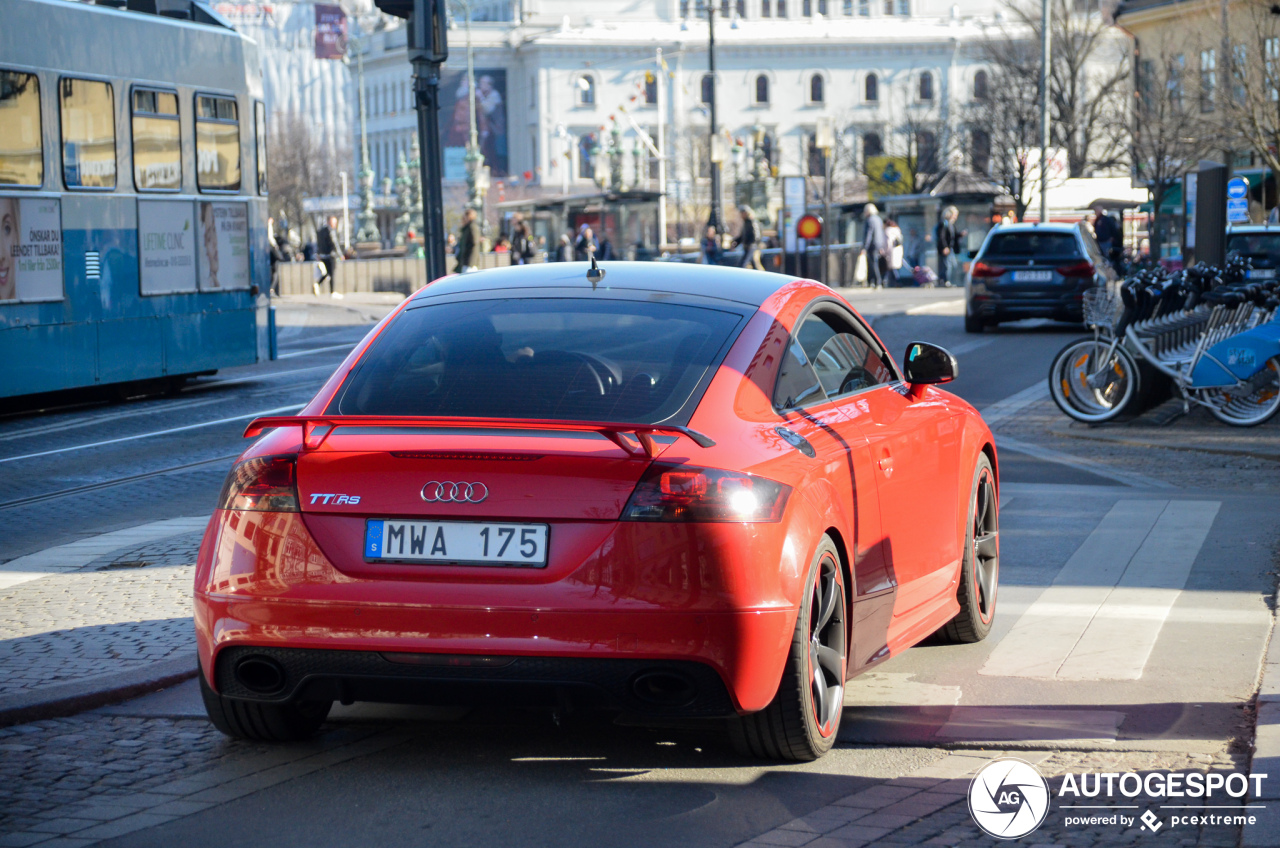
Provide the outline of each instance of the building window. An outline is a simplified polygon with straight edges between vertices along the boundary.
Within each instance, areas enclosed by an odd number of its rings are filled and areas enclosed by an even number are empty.
[[[730,16],[730,0],[721,0],[719,12],[722,17],[727,18]]]
[[[196,98],[196,127],[197,185],[201,190],[238,191],[241,185],[240,140],[238,117],[238,105],[235,98],[199,95]]]
[[[576,82],[577,90],[578,105],[583,106],[593,106],[596,101],[596,92],[594,78],[590,75],[581,75]]]
[[[931,173],[936,172],[938,164],[936,136],[931,131],[919,131],[915,136],[917,159],[916,172]]]
[[[1203,113],[1213,111],[1214,107],[1216,83],[1216,51],[1211,49],[1201,51],[1200,62],[1200,108]]]
[[[787,0],[775,0],[776,6],[776,17],[780,18],[784,18],[788,17],[787,10]]]
[[[681,0],[680,5],[680,15],[682,18],[686,18],[690,17],[690,4],[689,0]]]
[[[116,164],[114,96],[110,83],[82,79],[62,78],[60,82],[64,181],[67,188],[114,188],[116,184]]]
[[[883,155],[883,146],[881,137],[878,133],[870,132],[863,135],[863,149],[864,163],[867,158],[872,157],[877,157]]]
[[[772,0],[761,0],[761,17],[766,18],[772,17]]]
[[[0,122],[0,185],[41,186],[43,182],[43,154],[39,80],[34,74],[0,70],[0,113],[5,116]]]
[[[1265,73],[1269,88],[1270,100],[1275,101],[1280,101],[1280,85],[1277,85],[1277,73],[1280,73],[1280,37],[1266,38],[1264,44],[1265,60],[1266,64]]]
[[[755,103],[758,105],[767,105],[769,102],[769,79],[765,74],[761,74],[756,77],[755,84]]]
[[[897,15],[906,17],[910,15],[910,5],[909,0],[897,0]]]
[[[870,73],[865,77],[864,88],[864,100],[869,103],[874,103],[878,102],[878,76],[874,73]]]
[[[984,175],[989,175],[991,150],[991,143],[990,136],[985,130],[975,129],[972,134],[971,161],[973,172]]]
[[[714,97],[714,76],[711,74],[705,74],[701,79],[701,84],[700,99],[703,104],[712,104]]]
[[[132,116],[131,121],[135,186],[139,191],[156,190],[178,191],[181,187],[181,167],[180,130],[177,93],[136,88],[132,91]]]
[[[812,74],[809,86],[809,101],[813,104],[820,104],[824,103],[824,78],[819,74]]]
[[[745,18],[747,13],[746,10],[746,0],[736,0],[735,7],[735,12],[738,18]]]
[[[812,0],[802,0],[802,17],[812,17]]]
[[[816,146],[816,135],[810,135],[807,137],[808,167],[808,175],[818,177],[825,177],[826,173],[826,164],[824,155],[822,149]]]
[[[657,75],[652,71],[646,71],[644,81],[644,102],[648,105],[656,105],[658,101],[658,82]]]
[[[920,75],[918,87],[918,94],[920,102],[932,102],[934,98],[934,81],[931,73],[925,72]]]
[[[975,100],[981,101],[985,101],[989,98],[988,85],[988,76],[985,70],[978,70],[974,78],[973,95]]]
[[[265,104],[261,101],[255,101],[255,134],[257,169],[258,185],[258,194],[263,195],[268,195],[267,162],[267,132],[265,112]]]
[[[1186,66],[1186,58],[1184,54],[1177,54],[1170,64],[1168,86],[1171,107],[1177,112],[1181,113],[1185,110],[1184,97],[1184,87],[1183,82]]]
[[[1233,81],[1233,96],[1236,103],[1244,103],[1246,96],[1246,92],[1244,84],[1244,79],[1247,72],[1247,47],[1243,44],[1233,46],[1233,67],[1231,71],[1231,77]]]
[[[870,0],[858,0],[857,7],[857,12],[859,16],[866,17],[870,16]]]
[[[583,179],[595,179],[595,154],[598,148],[597,140],[594,133],[587,133],[580,137],[578,147],[578,178]]]
[[[842,5],[842,14],[847,17],[854,15],[854,0],[843,0]]]
[[[894,15],[894,0],[884,0],[884,14],[888,16]]]
[[[818,14],[825,17],[829,14],[828,0],[818,0],[817,6],[818,8]]]

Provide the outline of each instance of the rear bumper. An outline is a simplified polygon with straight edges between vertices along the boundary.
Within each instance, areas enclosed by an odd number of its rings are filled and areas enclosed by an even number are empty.
[[[472,702],[478,689],[509,688],[549,691],[566,686],[593,694],[592,699],[629,711],[682,715],[758,711],[773,699],[790,646],[797,609],[779,603],[777,555],[733,558],[718,550],[711,536],[697,536],[696,559],[679,545],[656,553],[666,567],[634,560],[635,545],[602,548],[564,578],[527,569],[511,574],[487,571],[468,582],[441,572],[416,570],[413,577],[367,578],[341,572],[326,557],[297,514],[216,512],[203,543],[196,572],[194,606],[198,653],[208,684],[224,695],[265,700],[296,697],[448,703]],[[310,665],[286,665],[288,688],[272,694],[234,687],[222,669],[249,650],[300,651]],[[677,673],[696,683],[697,704],[642,704],[630,695],[634,675],[681,663]],[[493,664],[471,666],[470,676],[429,662],[393,662],[386,655],[470,656],[511,659],[500,675]],[[743,575],[752,566],[773,580],[772,589],[746,588],[754,582]],[[723,701],[712,697],[706,673],[718,679]],[[605,551],[620,549],[632,552],[619,561],[607,561]],[[666,535],[690,533],[689,526],[657,528]],[[701,561],[700,569],[688,569],[683,563]]]
[[[220,651],[214,670],[217,691],[230,698],[274,702],[293,700],[362,701],[447,705],[556,706],[566,703],[618,710],[641,716],[711,718],[737,714],[723,680],[711,666],[698,662],[568,657],[451,655],[236,646]],[[246,667],[249,674],[236,673]]]
[[[1072,292],[1066,295],[1012,294],[989,293],[971,296],[968,306],[968,314],[992,321],[1015,320],[1027,318],[1045,318],[1076,323],[1083,322],[1082,300],[1078,292]]]

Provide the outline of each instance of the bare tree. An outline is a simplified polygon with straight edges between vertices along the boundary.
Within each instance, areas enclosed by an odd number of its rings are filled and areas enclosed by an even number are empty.
[[[1124,163],[1128,152],[1117,116],[1125,114],[1131,82],[1127,48],[1123,46],[1122,36],[1104,20],[1098,8],[1080,12],[1075,0],[1051,0],[1051,42],[1050,99],[1052,118],[1052,146],[1065,150],[1070,177],[1084,177],[1092,170],[1114,168]],[[1038,94],[1041,59],[1039,48],[1042,30],[1041,5],[1020,0],[1004,0],[1012,24],[989,33],[983,44],[986,59],[1005,81],[1017,80],[1023,91],[1028,84]]]
[[[349,148],[336,148],[325,145],[322,134],[315,131],[312,120],[301,114],[276,112],[272,119],[269,134],[268,183],[270,187],[269,204],[272,214],[278,218],[285,215],[294,227],[304,220],[303,199],[309,197],[332,196],[340,193],[340,171],[351,169],[351,152]]]
[[[1017,221],[1022,221],[1031,199],[1032,190],[1038,179],[1037,160],[1031,153],[1038,146],[1039,128],[1039,85],[1019,68],[1015,70],[1004,64],[994,64],[987,72],[986,90],[968,106],[967,116],[971,139],[981,134],[986,140],[987,168],[982,168],[982,162],[972,161],[973,170],[987,174],[1013,198]],[[1038,51],[1028,42],[1008,45],[1010,50],[1018,49],[1023,57],[1023,65],[1038,62]]]
[[[1232,44],[1233,54],[1220,60],[1220,66],[1229,67],[1228,81],[1232,90],[1217,93],[1216,101],[1224,104],[1225,128],[1231,128],[1224,141],[1226,147],[1247,146],[1276,174],[1280,174],[1280,14],[1272,13],[1276,6],[1261,0],[1243,0],[1232,12],[1227,33],[1218,33],[1222,44]]]

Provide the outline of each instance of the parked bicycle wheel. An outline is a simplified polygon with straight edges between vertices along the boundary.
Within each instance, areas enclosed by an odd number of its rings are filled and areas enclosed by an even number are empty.
[[[1210,411],[1220,421],[1235,426],[1254,426],[1269,420],[1280,408],[1280,355],[1267,360],[1260,371],[1249,382],[1253,391],[1234,393],[1230,390],[1218,389],[1204,390]]]
[[[1120,415],[1138,394],[1140,383],[1138,366],[1131,355],[1121,346],[1111,351],[1109,343],[1093,339],[1081,339],[1066,346],[1054,358],[1049,375],[1050,392],[1057,406],[1067,415],[1082,422],[1097,423],[1108,421]]]

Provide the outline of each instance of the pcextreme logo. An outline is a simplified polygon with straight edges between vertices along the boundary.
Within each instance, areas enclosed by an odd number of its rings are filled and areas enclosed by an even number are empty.
[[[1045,819],[1050,805],[1050,790],[1047,781],[1032,764],[1017,758],[1007,757],[994,760],[978,771],[971,783],[968,794],[968,802],[971,815],[980,828],[990,836],[1005,840],[1019,839],[1037,829]]]

